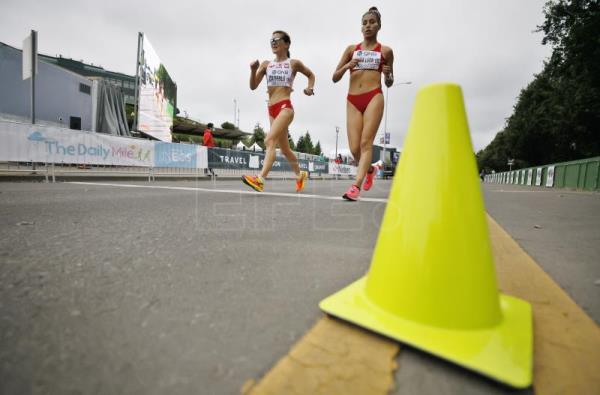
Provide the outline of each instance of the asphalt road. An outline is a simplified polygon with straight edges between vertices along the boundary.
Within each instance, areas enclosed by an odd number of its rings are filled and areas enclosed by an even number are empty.
[[[119,186],[60,183],[0,183],[0,394],[43,394],[237,394],[245,379],[261,377],[322,315],[317,302],[361,276],[368,268],[390,183],[382,180],[358,204],[339,200],[349,181],[311,181],[307,187],[308,197],[294,197],[290,181],[272,181],[267,186],[268,195],[234,193],[245,188],[237,182],[220,180],[215,186],[209,182],[124,182]],[[600,319],[600,287],[593,282],[600,279],[599,254],[600,194],[558,192],[533,192],[523,187],[484,186],[487,210],[598,323]],[[450,394],[497,394],[516,392],[413,349],[404,348],[400,354],[395,393]]]

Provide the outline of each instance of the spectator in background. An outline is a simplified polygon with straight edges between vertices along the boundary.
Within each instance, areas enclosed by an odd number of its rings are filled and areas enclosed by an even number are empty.
[[[209,149],[215,147],[215,144],[212,132],[213,132],[214,128],[214,127],[213,123],[208,123],[203,133],[203,145],[207,147],[207,149]],[[205,170],[205,174],[206,174],[210,173],[212,176],[216,176],[212,168],[210,168],[210,160],[209,161],[209,167]],[[210,155],[209,154],[209,159],[210,159]]]
[[[215,147],[214,139],[212,133],[214,129],[214,127],[213,123],[208,123],[203,133],[203,145],[207,147],[207,148],[211,148]]]
[[[343,160],[341,154],[338,154],[335,160],[335,163],[338,164],[342,164]]]

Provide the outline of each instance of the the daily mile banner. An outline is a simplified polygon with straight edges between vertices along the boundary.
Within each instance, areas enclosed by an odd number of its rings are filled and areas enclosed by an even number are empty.
[[[138,108],[138,117],[137,128],[144,133],[163,141],[168,142],[172,142],[171,130],[176,104],[177,86],[172,80],[148,39],[143,33],[140,33],[141,40],[138,63],[139,89]]]

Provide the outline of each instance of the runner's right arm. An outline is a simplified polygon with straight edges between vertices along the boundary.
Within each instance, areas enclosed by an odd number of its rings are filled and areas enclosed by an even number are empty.
[[[266,73],[266,68],[269,62],[263,61],[259,67],[259,62],[260,61],[256,60],[250,64],[251,71],[250,76],[250,89],[255,90],[259,85]]]
[[[358,59],[354,59],[352,58],[354,50],[354,45],[349,45],[345,50],[339,62],[333,75],[332,79],[334,83],[338,82],[343,76],[346,71],[351,69],[358,64]]]

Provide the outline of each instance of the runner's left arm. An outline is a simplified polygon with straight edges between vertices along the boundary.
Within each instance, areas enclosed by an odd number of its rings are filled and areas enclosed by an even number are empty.
[[[309,96],[314,95],[315,76],[313,72],[299,60],[294,60],[294,65],[295,71],[300,72],[308,78],[308,86],[304,89],[304,93]]]
[[[384,53],[385,63],[383,66],[384,82],[387,87],[391,87],[394,82],[393,67],[394,57],[392,49],[388,47],[384,47],[382,50]]]

